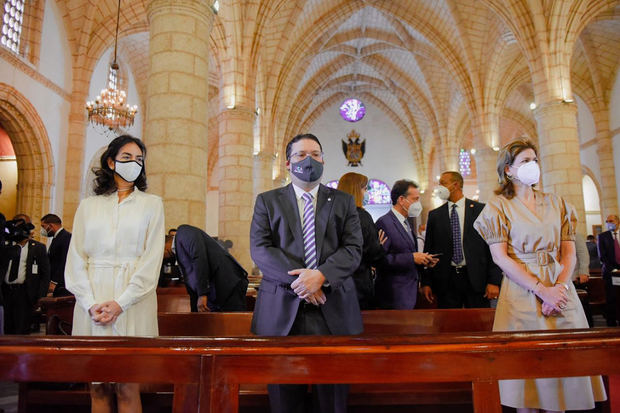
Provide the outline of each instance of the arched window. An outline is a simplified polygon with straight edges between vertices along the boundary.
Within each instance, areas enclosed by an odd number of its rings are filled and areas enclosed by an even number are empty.
[[[466,149],[461,149],[459,155],[459,168],[460,172],[463,177],[467,177],[471,175],[471,163],[470,152],[465,150]]]
[[[2,45],[17,54],[19,54],[24,12],[24,0],[5,0],[2,12],[3,16],[2,25],[2,31],[0,41]]]
[[[369,198],[368,205],[382,205],[391,204],[391,199],[390,194],[391,190],[389,186],[384,182],[380,180],[374,179],[370,179],[368,185],[368,192]]]
[[[335,189],[337,189],[338,184],[339,180],[333,180],[326,183],[326,186]]]

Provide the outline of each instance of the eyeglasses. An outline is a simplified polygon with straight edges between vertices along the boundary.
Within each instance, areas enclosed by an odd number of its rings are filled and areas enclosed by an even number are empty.
[[[300,161],[304,160],[307,156],[311,156],[313,159],[318,160],[322,160],[323,156],[323,152],[319,151],[305,152],[302,151],[291,154],[290,158],[297,160],[295,161]]]

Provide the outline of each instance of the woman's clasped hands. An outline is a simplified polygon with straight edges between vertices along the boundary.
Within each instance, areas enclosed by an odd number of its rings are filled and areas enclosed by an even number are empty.
[[[107,325],[115,322],[118,317],[122,312],[122,309],[116,301],[112,300],[99,304],[95,304],[88,310],[92,320],[97,324],[102,325]]]
[[[542,310],[543,315],[548,316],[553,316],[561,314],[568,304],[568,287],[563,283],[558,283],[551,287],[542,287],[538,289],[537,294],[543,301]]]

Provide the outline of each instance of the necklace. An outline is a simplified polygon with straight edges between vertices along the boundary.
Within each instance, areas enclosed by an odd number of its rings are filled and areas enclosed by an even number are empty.
[[[117,189],[117,192],[125,192],[133,190],[133,187],[129,187],[131,188],[123,189]]]

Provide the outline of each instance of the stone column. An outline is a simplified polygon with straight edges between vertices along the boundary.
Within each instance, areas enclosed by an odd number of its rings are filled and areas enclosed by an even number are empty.
[[[253,156],[253,199],[255,199],[257,195],[273,188],[274,187],[272,178],[273,174],[273,170],[274,154],[262,151]]]
[[[252,153],[253,149],[253,124],[256,116],[251,108],[237,107],[232,109],[225,109],[218,115],[219,135],[219,227],[218,234],[219,238],[233,240],[233,246],[231,253],[249,273],[253,266],[250,255],[249,234],[254,202],[252,169],[253,165]]]
[[[585,235],[585,211],[583,195],[581,166],[577,122],[577,107],[575,103],[568,103],[560,101],[555,101],[541,104],[535,111],[539,141],[539,154],[544,191],[556,194],[568,201],[576,208],[579,222],[578,231]]]
[[[595,119],[597,119],[596,125],[597,137],[597,153],[599,158],[600,176],[601,181],[600,184],[601,192],[600,197],[602,222],[604,222],[608,214],[619,214],[614,163],[612,137],[609,128],[609,121],[606,114],[598,114]]]
[[[148,151],[147,169],[150,191],[163,197],[167,227],[175,227],[181,224],[190,224],[204,229],[206,221],[207,166],[208,80],[209,36],[213,21],[213,13],[207,2],[200,0],[151,0],[147,6],[150,40],[149,47],[150,69],[148,81],[146,124],[144,136]]]
[[[485,146],[480,148],[476,148],[475,158],[476,162],[476,169],[477,183],[479,191],[479,201],[485,203],[489,201],[494,195],[494,191],[498,186],[498,178],[496,166],[498,153],[488,146]]]

